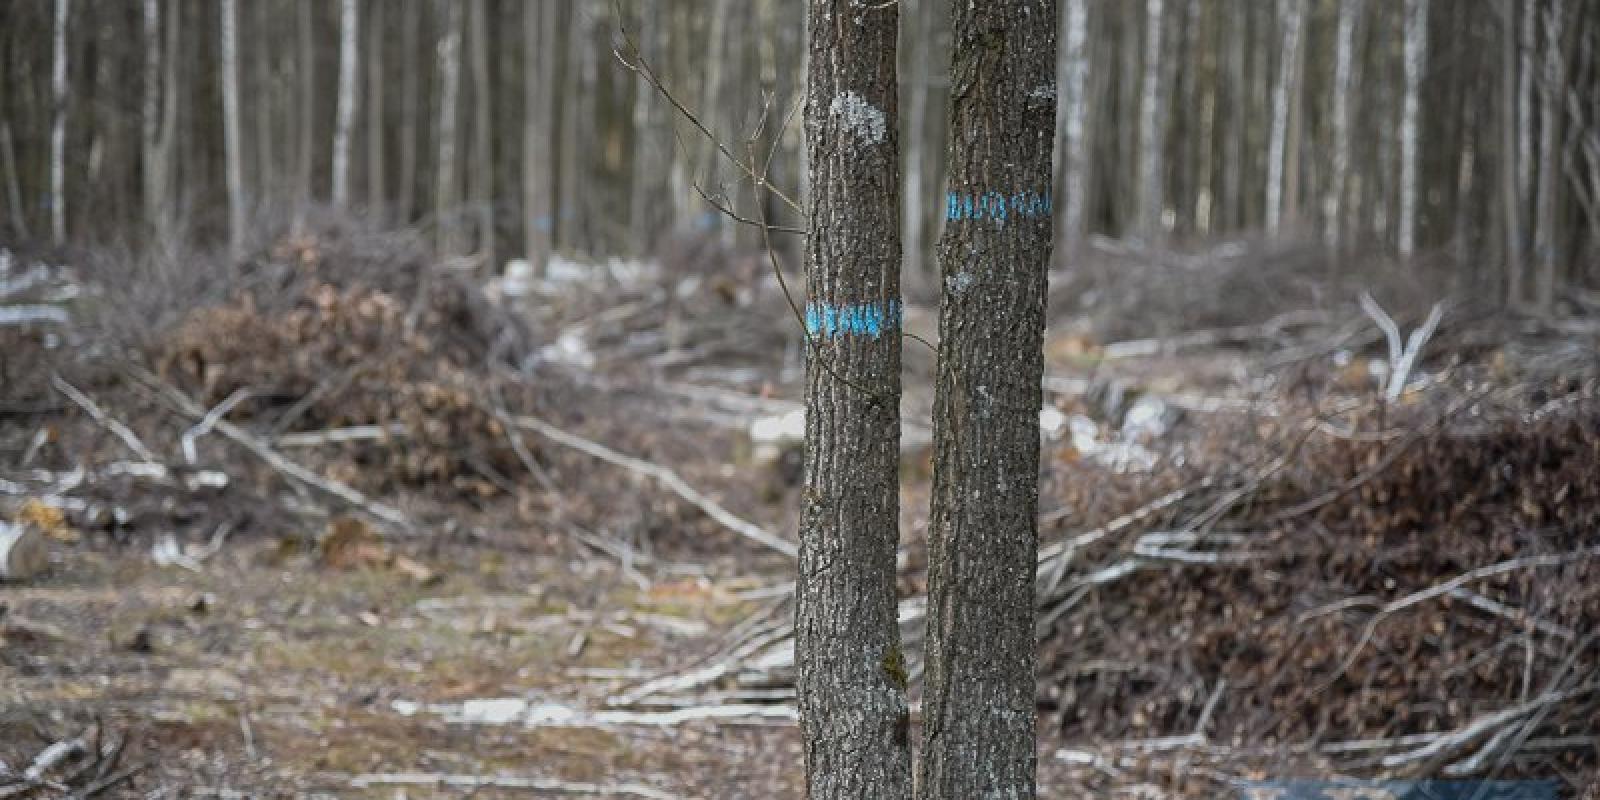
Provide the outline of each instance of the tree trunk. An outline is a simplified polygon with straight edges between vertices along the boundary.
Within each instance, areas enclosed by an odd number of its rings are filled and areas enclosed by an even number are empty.
[[[554,107],[555,39],[558,34],[558,0],[535,0],[524,7],[524,83],[525,105],[523,140],[523,182],[526,258],[536,274],[543,275],[550,254],[553,223],[551,213],[554,185],[551,169],[553,165],[552,140]]]
[[[488,0],[473,0],[470,6],[471,20],[471,58],[474,118],[473,201],[476,213],[478,232],[476,252],[483,257],[485,269],[491,274],[497,270],[494,216],[494,179],[496,163],[492,149],[492,101],[489,65],[489,54],[491,47],[488,24]]]
[[[458,102],[460,71],[460,48],[462,36],[463,16],[461,4],[452,0],[445,0],[443,9],[446,17],[444,32],[437,46],[437,57],[440,80],[438,115],[438,145],[436,171],[434,218],[438,233],[437,246],[443,256],[459,253],[459,206],[457,150]]]
[[[16,161],[14,138],[8,121],[0,117],[0,165],[4,165],[7,175],[7,197],[11,226],[16,236],[25,239],[30,235],[26,219],[26,211],[22,199],[21,180]]]
[[[1402,257],[1410,257],[1416,248],[1418,218],[1421,105],[1421,83],[1426,60],[1428,0],[1405,0],[1404,47],[1404,71],[1405,79],[1400,138],[1400,204],[1397,240],[1397,250]]]
[[[347,207],[349,198],[351,142],[357,104],[357,82],[359,23],[357,0],[341,0],[339,66],[335,128],[332,146],[332,204],[341,211]]]
[[[850,0],[808,0],[809,58],[805,123],[811,192],[805,262],[809,280],[805,476],[800,524],[801,542],[796,596],[797,690],[804,746],[807,796],[813,800],[903,800],[911,792],[907,674],[899,640],[895,586],[899,490],[900,315],[899,158],[896,65],[898,7],[877,5],[869,10]]]
[[[51,93],[51,115],[49,189],[52,243],[59,247],[65,243],[66,229],[65,168],[66,122],[68,106],[68,65],[67,38],[70,13],[70,0],[55,0],[52,46]]]
[[[1365,0],[1341,0],[1335,46],[1335,71],[1332,88],[1332,161],[1324,206],[1325,216],[1325,241],[1330,248],[1337,250],[1343,245],[1343,205],[1351,159],[1351,101],[1355,87],[1353,81],[1355,50],[1355,32],[1363,11]]]
[[[225,175],[228,200],[230,253],[235,259],[243,255],[246,219],[245,218],[242,171],[241,132],[238,71],[238,33],[237,0],[221,0],[221,53],[225,163]]]
[[[301,0],[297,4],[297,16],[299,59],[297,67],[299,82],[298,110],[296,116],[298,124],[295,173],[293,229],[297,234],[304,232],[308,208],[312,200],[312,179],[315,151],[314,135],[316,84],[314,31],[311,0]]]
[[[1501,92],[1499,114],[1501,132],[1500,153],[1502,230],[1503,238],[1504,277],[1501,289],[1504,304],[1514,306],[1521,302],[1520,291],[1524,267],[1521,210],[1519,131],[1518,50],[1516,16],[1518,0],[1501,0],[1502,24]]]
[[[1081,242],[1085,202],[1084,191],[1088,149],[1086,144],[1088,101],[1086,94],[1089,59],[1087,46],[1088,0],[1065,0],[1065,8],[1061,15],[1061,40],[1063,48],[1057,74],[1059,92],[1054,149],[1054,170],[1059,177],[1052,183],[1064,208],[1056,223],[1057,246],[1067,253],[1074,253]]]
[[[933,76],[930,57],[933,41],[932,24],[934,17],[932,0],[910,0],[904,7],[912,22],[909,38],[903,39],[912,55],[909,75],[904,77],[909,91],[906,132],[908,138],[905,157],[906,171],[905,181],[906,200],[903,204],[906,264],[914,298],[929,284],[929,273],[925,263],[928,250],[926,239],[927,209],[931,206],[925,186],[929,132],[928,117],[929,84]]]
[[[418,57],[420,19],[424,11],[420,0],[408,0],[402,8],[403,15],[401,40],[402,82],[400,134],[399,139],[400,158],[398,196],[398,217],[402,225],[411,222],[416,210],[417,187],[419,108],[420,87]]]
[[[634,150],[630,177],[631,181],[629,221],[631,232],[632,249],[635,255],[642,257],[649,253],[654,244],[659,218],[654,209],[659,205],[664,185],[661,177],[666,167],[665,153],[669,148],[663,137],[667,123],[661,112],[663,100],[657,96],[653,88],[641,81],[635,81],[632,114]],[[661,3],[650,2],[643,5],[637,35],[637,42],[643,56],[653,67],[660,67],[667,31],[662,27],[667,23]]]
[[[164,228],[159,222],[166,202],[162,190],[164,171],[161,164],[161,49],[160,10],[158,0],[142,0],[142,28],[144,53],[141,116],[141,162],[142,196],[145,222],[153,232]]]
[[[1535,208],[1537,217],[1534,249],[1537,271],[1534,276],[1536,307],[1548,314],[1554,301],[1555,274],[1559,257],[1559,189],[1564,178],[1561,173],[1562,154],[1560,133],[1562,116],[1559,110],[1565,87],[1563,40],[1563,0],[1553,0],[1544,11],[1544,37],[1543,48],[1545,59],[1541,81],[1539,133],[1539,170]]]
[[[1140,236],[1150,241],[1159,240],[1162,234],[1164,203],[1164,168],[1165,111],[1162,62],[1163,56],[1164,0],[1146,0],[1146,26],[1142,86],[1140,92],[1138,209],[1137,229]]]
[[[371,4],[368,25],[367,66],[367,149],[367,206],[371,215],[380,220],[386,220],[387,196],[386,184],[387,170],[385,146],[387,133],[387,122],[385,110],[385,80],[389,77],[385,72],[384,45],[386,38],[383,13],[387,0],[379,0]]]
[[[1035,797],[1034,581],[1036,558],[1043,325],[1051,248],[1050,195],[1056,12],[1054,0],[995,0],[981,5],[955,3],[947,222],[939,248],[944,281],[934,419],[934,468],[929,545],[929,587],[920,796],[929,800]],[[1159,0],[1151,3],[1152,36],[1160,28]]]
[[[1272,122],[1267,165],[1268,170],[1265,209],[1266,230],[1269,236],[1275,236],[1280,232],[1285,202],[1284,192],[1288,142],[1291,123],[1291,110],[1294,103],[1294,81],[1299,61],[1300,44],[1304,13],[1304,0],[1279,0],[1278,13],[1282,37],[1279,66],[1274,87],[1272,105]]]

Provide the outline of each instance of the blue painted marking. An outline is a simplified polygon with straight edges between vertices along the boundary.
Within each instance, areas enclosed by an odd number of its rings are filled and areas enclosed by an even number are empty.
[[[840,337],[850,335],[878,338],[886,332],[896,330],[902,321],[902,301],[894,300],[887,303],[870,303],[839,305],[820,303],[807,304],[805,320],[808,333],[826,338]]]
[[[1009,217],[1035,218],[1049,216],[1053,209],[1052,195],[1048,192],[1021,191],[1008,196],[994,190],[974,193],[947,192],[946,220],[973,220],[992,219],[1003,222]]]
[[[1243,782],[1239,785],[1242,800],[1327,800],[1357,797],[1369,800],[1557,800],[1557,782],[1548,780],[1532,781],[1393,781],[1373,782],[1351,781],[1291,781]]]

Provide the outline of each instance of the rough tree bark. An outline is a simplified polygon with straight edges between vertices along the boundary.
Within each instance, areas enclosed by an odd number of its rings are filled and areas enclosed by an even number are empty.
[[[809,0],[809,63],[805,123],[811,196],[805,254],[809,295],[804,488],[800,523],[801,542],[796,596],[797,682],[808,795],[813,800],[855,799],[902,800],[911,792],[906,669],[898,635],[895,579],[898,521],[900,361],[900,176],[896,66],[898,8],[894,5],[865,6],[854,0]]]
[[[236,258],[242,255],[246,222],[244,210],[238,68],[238,33],[237,0],[221,0],[221,54],[226,187],[228,199],[230,253]]]
[[[357,0],[341,0],[339,64],[335,127],[332,148],[332,204],[341,210],[346,207],[349,199],[351,142],[357,103],[357,82],[359,23]]]
[[[944,280],[934,418],[934,468],[929,545],[929,604],[919,796],[928,800],[1035,797],[1034,573],[1036,554],[1043,325],[1051,247],[1051,143],[1055,105],[1055,0],[994,0],[982,4],[955,3],[947,220],[939,251]]]
[[[1419,188],[1419,148],[1421,117],[1421,85],[1426,56],[1428,0],[1406,0],[1405,9],[1403,62],[1405,83],[1401,116],[1400,151],[1400,203],[1397,240],[1397,249],[1402,258],[1411,256],[1416,248]]]

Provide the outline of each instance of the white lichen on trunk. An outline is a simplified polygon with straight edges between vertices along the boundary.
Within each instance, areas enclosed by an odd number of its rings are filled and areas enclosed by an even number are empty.
[[[829,113],[840,120],[845,129],[851,132],[857,139],[869,144],[882,144],[886,135],[886,122],[884,113],[873,106],[858,94],[850,91],[846,91],[834,97],[830,104]]]

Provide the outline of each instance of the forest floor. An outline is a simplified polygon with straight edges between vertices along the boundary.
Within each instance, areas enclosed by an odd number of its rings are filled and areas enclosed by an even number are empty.
[[[333,232],[275,247],[196,286],[168,272],[140,281],[106,268],[0,270],[0,302],[54,304],[72,321],[0,327],[0,522],[30,528],[49,550],[47,570],[0,585],[0,796],[153,796],[799,798],[801,758],[784,647],[793,561],[749,533],[793,541],[797,483],[790,430],[799,393],[796,335],[760,264],[686,246],[653,266],[611,263],[537,287],[476,284],[436,269],[416,242],[386,234]],[[1305,278],[1324,269],[1302,253],[1214,250],[1196,255],[1101,253],[1097,265],[1056,281],[1049,339],[1041,516],[1040,796],[1220,797],[1263,777],[1553,777],[1573,792],[1600,761],[1600,651],[1600,485],[1600,311],[1580,297],[1554,325],[1451,307],[1392,402],[1381,397],[1392,363],[1378,313]],[[924,561],[930,354],[908,339],[901,590],[912,652]],[[1424,326],[1430,298],[1416,283],[1376,287],[1405,333]],[[932,341],[934,310],[910,307],[906,327]]]

